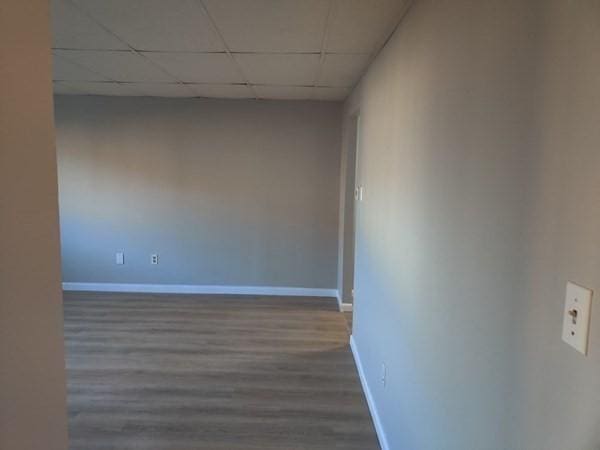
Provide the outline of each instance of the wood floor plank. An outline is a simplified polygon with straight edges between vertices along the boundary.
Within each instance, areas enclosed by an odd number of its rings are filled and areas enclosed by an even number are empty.
[[[326,450],[336,449],[363,450],[380,449],[348,344],[348,331],[345,319],[331,299],[304,297],[264,297],[87,293],[68,292],[64,296],[65,337],[67,360],[70,448],[74,450]]]

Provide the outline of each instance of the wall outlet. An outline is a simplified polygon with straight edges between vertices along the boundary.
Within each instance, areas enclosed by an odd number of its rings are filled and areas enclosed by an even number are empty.
[[[116,259],[115,261],[117,265],[123,265],[124,263],[124,253],[122,252],[117,252],[116,255]]]
[[[380,380],[384,388],[386,386],[387,378],[387,369],[385,363],[382,363],[381,365],[381,369]]]
[[[151,257],[151,264],[153,265],[157,265],[158,263],[158,254],[152,254]]]

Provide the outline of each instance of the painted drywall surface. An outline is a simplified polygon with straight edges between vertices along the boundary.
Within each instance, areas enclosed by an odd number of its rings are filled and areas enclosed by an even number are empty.
[[[418,0],[345,106],[345,116],[361,109],[359,183],[365,185],[365,200],[359,206],[354,335],[391,449],[445,449],[584,450],[600,448],[600,310],[593,305],[589,355],[584,357],[560,341],[565,287],[568,279],[600,291],[600,222],[599,131],[596,118],[600,115],[598,2],[436,1]],[[381,362],[387,363],[387,386],[380,384]]]
[[[543,26],[539,73],[537,77],[536,109],[535,120],[531,127],[535,142],[533,150],[535,164],[530,177],[532,201],[528,220],[527,237],[529,258],[526,268],[527,291],[519,306],[518,322],[519,328],[518,350],[515,354],[517,380],[515,405],[515,449],[572,450],[600,449],[600,245],[600,129],[597,124],[600,113],[600,26],[600,2],[591,0],[572,2],[553,0],[545,3],[539,14]],[[594,289],[588,357],[584,357],[560,341],[565,289],[568,280]]]
[[[341,104],[325,102],[285,102],[191,99],[113,98],[89,97],[57,97],[56,102],[57,143],[59,159],[59,182],[64,281],[87,282],[307,287],[312,288],[336,288]],[[115,265],[115,251],[125,251],[125,265]],[[151,253],[159,253],[159,265],[150,265]]]
[[[3,0],[0,15],[0,448],[4,450],[67,450],[65,367],[62,326],[62,302],[60,284],[59,239],[56,164],[53,128],[49,4],[45,1]]]
[[[364,200],[358,207],[354,319],[353,332],[389,443],[393,449],[446,450],[510,449],[509,414],[513,372],[513,320],[522,292],[522,233],[526,199],[528,132],[532,101],[531,82],[536,63],[530,59],[528,35],[536,27],[534,14],[524,2],[417,1],[348,104],[360,104],[358,184],[364,185]],[[386,363],[386,386],[380,382],[381,364]]]
[[[421,1],[416,2],[345,107],[348,112],[360,108],[358,183],[365,186],[364,201],[358,205],[354,323],[353,333],[389,443],[393,449],[512,449],[512,420],[517,343],[515,319],[526,292],[524,233],[529,202],[534,91],[540,23],[535,2],[505,1]],[[386,385],[380,383],[381,363],[386,363]]]

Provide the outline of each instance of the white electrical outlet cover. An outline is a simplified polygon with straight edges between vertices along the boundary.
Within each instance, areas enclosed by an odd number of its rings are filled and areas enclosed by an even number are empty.
[[[573,347],[582,354],[586,355],[588,350],[588,340],[591,310],[592,291],[568,281],[566,289],[565,308],[564,310],[562,340]]]
[[[119,265],[123,265],[124,263],[124,253],[122,252],[117,252],[116,255],[116,264]]]

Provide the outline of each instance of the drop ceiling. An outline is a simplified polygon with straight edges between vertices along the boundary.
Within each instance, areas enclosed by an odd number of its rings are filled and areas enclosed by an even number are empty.
[[[85,95],[285,99],[341,101],[347,96],[398,23],[406,7],[406,0],[52,0],[53,29],[54,89],[56,94]]]

